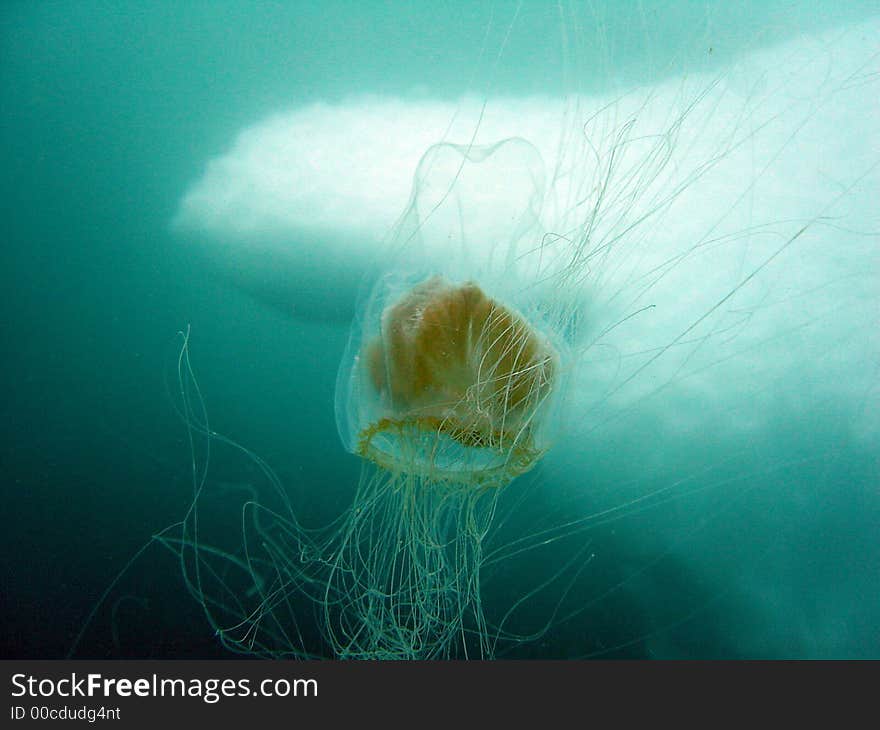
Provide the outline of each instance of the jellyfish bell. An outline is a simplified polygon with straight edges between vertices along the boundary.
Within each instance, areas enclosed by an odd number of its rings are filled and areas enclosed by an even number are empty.
[[[519,315],[490,298],[473,281],[454,286],[437,275],[418,284],[382,312],[379,334],[368,342],[356,358],[360,370],[355,398],[357,413],[368,425],[357,432],[355,451],[386,469],[415,471],[438,480],[480,484],[503,483],[530,469],[542,453],[544,407],[553,390],[555,372],[559,366],[556,350]],[[372,391],[366,407],[357,402]]]

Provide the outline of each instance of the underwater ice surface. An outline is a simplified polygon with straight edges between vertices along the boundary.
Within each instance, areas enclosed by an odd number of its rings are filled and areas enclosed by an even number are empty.
[[[177,518],[188,496],[188,456],[160,379],[176,330],[193,322],[192,352],[215,427],[270,461],[305,514],[316,521],[344,510],[358,473],[355,460],[347,461],[333,427],[333,382],[362,278],[373,266],[392,267],[384,240],[408,202],[419,158],[436,141],[485,144],[516,135],[535,145],[544,163],[543,231],[569,235],[582,229],[611,150],[616,150],[617,189],[640,174],[639,162],[697,96],[670,143],[670,161],[637,198],[618,198],[615,214],[597,222],[592,236],[610,245],[595,252],[584,280],[579,352],[563,434],[536,471],[514,483],[495,540],[505,545],[548,528],[558,539],[487,570],[486,601],[499,614],[574,555],[579,562],[519,609],[507,625],[525,633],[550,625],[540,637],[513,648],[510,656],[877,656],[878,584],[878,229],[878,21],[804,23],[801,29],[728,50],[726,30],[705,30],[705,44],[690,39],[674,62],[661,53],[643,78],[633,70],[602,84],[561,88],[509,82],[508,69],[535,62],[514,39],[493,67],[501,43],[490,34],[480,71],[496,74],[491,85],[444,82],[436,92],[415,63],[411,83],[419,92],[385,88],[361,75],[345,89],[314,89],[285,101],[277,71],[256,62],[237,96],[246,98],[194,151],[155,140],[198,131],[182,101],[191,89],[185,54],[166,51],[178,105],[129,101],[112,104],[120,79],[90,87],[103,102],[103,141],[64,159],[33,132],[28,149],[41,149],[31,183],[57,221],[84,219],[68,239],[46,225],[33,199],[18,218],[17,241],[52,240],[16,257],[33,282],[22,319],[32,324],[12,365],[30,374],[33,391],[46,392],[47,372],[68,363],[58,387],[69,393],[82,381],[91,397],[15,401],[25,416],[15,438],[44,446],[16,449],[20,461],[46,463],[42,473],[11,470],[19,480],[35,479],[40,502],[21,502],[19,512],[35,531],[10,532],[10,551],[30,544],[25,573],[38,574],[74,545],[85,581],[49,581],[25,594],[39,617],[62,595],[74,598],[70,633],[135,546],[116,532],[148,535]],[[158,549],[137,566],[142,578],[121,588],[86,636],[83,652],[175,653],[175,641],[194,642],[180,653],[208,651],[212,640],[174,639],[200,630],[199,617],[156,619],[182,590]],[[50,100],[83,70],[64,66],[14,90],[29,101],[19,115],[56,110],[45,129],[74,142],[93,133],[88,104],[69,115]],[[238,461],[220,456],[214,464],[211,517],[235,525],[242,486],[260,479]],[[62,642],[40,646],[23,618],[12,645],[25,656],[55,656]],[[20,49],[48,36],[37,18],[15,35]],[[515,21],[499,10],[493,27],[519,27],[541,14],[528,5]],[[80,205],[95,193],[70,193],[63,180],[81,179],[107,203]],[[155,502],[147,521],[112,506]],[[75,448],[61,421],[91,424]],[[64,300],[68,315],[48,314],[46,291]],[[491,231],[492,194],[473,230]],[[75,529],[52,510],[69,503],[79,516]],[[209,54],[222,45],[219,31],[195,46]],[[703,65],[688,56],[697,46],[721,60]],[[209,74],[220,98],[233,88],[221,75]],[[614,147],[622,129],[635,118],[627,145]],[[148,90],[167,98],[167,73]],[[168,586],[158,598],[148,595],[159,574]],[[114,144],[132,152],[113,168]],[[98,539],[102,569],[86,558]],[[498,181],[499,207],[515,194]],[[14,505],[26,490],[9,483]],[[566,58],[578,72],[576,42]],[[46,360],[42,347],[69,355]],[[569,38],[590,32],[571,24]],[[598,154],[577,145],[587,136]]]

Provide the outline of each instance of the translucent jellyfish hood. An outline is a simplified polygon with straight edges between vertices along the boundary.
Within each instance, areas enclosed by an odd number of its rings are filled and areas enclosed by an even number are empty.
[[[347,449],[390,471],[460,484],[501,486],[533,467],[550,444],[565,371],[565,345],[559,334],[560,313],[541,294],[540,273],[552,270],[552,257],[542,250],[538,223],[543,195],[543,162],[533,146],[521,139],[511,139],[486,148],[439,144],[427,151],[417,170],[410,204],[385,250],[385,269],[361,303],[339,374],[336,398],[338,428]]]

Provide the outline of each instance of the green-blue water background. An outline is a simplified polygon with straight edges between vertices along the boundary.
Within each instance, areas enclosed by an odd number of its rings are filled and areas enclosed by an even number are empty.
[[[190,493],[189,452],[167,391],[180,328],[193,326],[192,355],[215,428],[256,450],[293,489],[319,494],[323,510],[343,509],[358,473],[355,459],[341,456],[333,418],[332,392],[346,331],[297,322],[235,289],[167,231],[180,196],[208,160],[225,150],[240,129],[268,114],[314,100],[337,100],[356,92],[453,98],[468,90],[485,91],[490,75],[493,94],[561,91],[557,18],[544,2],[517,6],[511,3],[6,2],[0,12],[0,227],[4,393],[0,461],[2,485],[2,654],[6,657],[60,657],[66,652],[96,599],[126,560],[153,532],[183,515]],[[183,589],[173,559],[157,550],[141,561],[101,613],[78,649],[81,656],[180,657],[225,656]],[[706,5],[695,2],[619,4],[599,4],[608,44],[596,56],[613,56],[617,83],[650,77],[678,54],[682,37],[707,18]],[[843,645],[825,645],[823,655],[878,656],[877,603],[860,594],[876,585],[876,505],[841,502],[825,528],[840,542],[829,561],[790,567],[807,603],[812,581],[832,580],[836,571],[859,565],[851,602],[867,604]],[[876,3],[848,3],[841,9],[791,11],[783,1],[711,5],[714,56],[675,59],[699,69],[734,55],[761,31],[766,42],[877,11]],[[636,599],[623,593],[526,655],[581,653],[655,630]],[[751,619],[722,601],[669,633],[679,656],[738,656],[740,646],[750,646]],[[719,592],[719,585],[702,585],[673,562],[658,569],[658,593],[681,617]],[[216,467],[232,483],[256,478],[240,460]],[[800,647],[783,639],[765,644],[770,655],[798,654]],[[615,545],[625,560],[650,561],[638,544]],[[876,477],[876,463],[854,464],[854,481]],[[579,89],[599,92],[610,80],[578,78]],[[644,656],[647,649],[638,641],[611,656]],[[492,57],[510,28],[504,62],[493,69]]]

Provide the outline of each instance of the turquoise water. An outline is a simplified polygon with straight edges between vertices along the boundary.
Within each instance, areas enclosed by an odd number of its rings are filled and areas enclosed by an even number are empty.
[[[350,505],[360,466],[340,445],[334,417],[334,388],[361,277],[380,256],[371,246],[404,208],[413,171],[380,128],[365,126],[371,110],[418,136],[429,128],[457,143],[478,125],[464,95],[487,102],[485,127],[549,115],[559,130],[585,128],[552,106],[565,93],[584,95],[586,118],[609,103],[625,119],[621,93],[692,79],[698,89],[720,77],[729,93],[693,116],[707,136],[677,140],[702,160],[723,149],[722,121],[756,107],[754,119],[780,119],[738,149],[749,163],[699,181],[654,234],[640,232],[626,265],[600,270],[607,291],[626,290],[660,258],[682,252],[683,218],[710,226],[729,208],[738,211],[718,232],[732,242],[676,263],[639,303],[656,309],[610,343],[622,359],[584,358],[566,434],[537,470],[509,487],[494,544],[508,544],[547,526],[567,537],[507,560],[486,577],[486,600],[497,616],[572,555],[579,561],[511,618],[513,628],[542,635],[504,650],[514,657],[877,657],[878,586],[877,257],[877,69],[878,5],[869,1],[819,13],[810,4],[762,3],[734,10],[726,4],[678,3],[560,13],[544,3],[391,4],[213,3],[10,3],[0,13],[0,149],[6,390],[2,468],[7,524],[2,537],[4,656],[49,658],[66,655],[102,592],[149,537],[182,517],[192,498],[189,444],[175,407],[178,331],[191,326],[190,353],[213,427],[272,464],[305,525],[328,522]],[[228,657],[183,585],[175,557],[155,543],[112,590],[76,647],[79,656]],[[204,509],[219,541],[232,544],[244,485],[266,486],[251,460],[219,448],[211,456],[212,499]],[[244,164],[212,179],[210,165],[265,149],[267,120],[281,119],[280,135],[321,156],[309,168],[299,147],[273,148],[268,158],[293,159],[267,198],[265,166]],[[809,221],[810,229],[721,310],[715,306],[766,259],[762,226],[773,223],[772,241],[785,242]],[[176,225],[188,192],[215,181],[187,226]],[[803,72],[762,83],[758,69],[775,68],[776,52]],[[369,165],[371,197],[345,187],[359,163]],[[303,605],[304,644],[320,653],[319,623]],[[229,209],[219,192],[230,179],[248,184]],[[527,128],[551,168],[552,142],[540,137],[538,121]],[[359,241],[341,265],[334,247]],[[598,283],[586,300],[605,303]],[[518,99],[538,102],[510,115]]]

